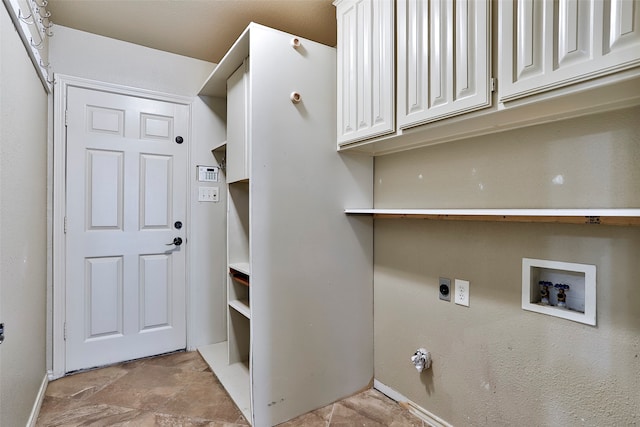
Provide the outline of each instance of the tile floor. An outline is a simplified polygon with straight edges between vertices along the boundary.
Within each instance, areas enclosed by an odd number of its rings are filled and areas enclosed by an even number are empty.
[[[49,383],[36,426],[137,426],[226,427],[247,426],[248,424],[208,366],[197,352],[181,352],[121,364],[71,375]],[[310,427],[389,426],[399,427],[406,426],[425,427],[426,425],[383,394],[371,389],[315,411],[308,413],[281,425],[288,427],[306,426]]]

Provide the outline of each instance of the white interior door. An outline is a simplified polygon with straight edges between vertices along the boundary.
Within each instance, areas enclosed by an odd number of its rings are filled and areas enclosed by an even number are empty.
[[[66,372],[162,353],[186,347],[185,292],[185,231],[187,192],[187,138],[190,108],[186,105],[69,86],[67,93],[66,276]],[[175,238],[182,239],[183,244],[173,244]]]

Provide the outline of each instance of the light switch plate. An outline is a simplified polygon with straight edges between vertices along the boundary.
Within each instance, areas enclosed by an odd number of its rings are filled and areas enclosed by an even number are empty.
[[[459,279],[455,279],[455,283],[454,300],[456,304],[465,306],[469,307],[469,281]]]
[[[218,187],[198,187],[198,201],[203,202],[219,202],[219,194]]]

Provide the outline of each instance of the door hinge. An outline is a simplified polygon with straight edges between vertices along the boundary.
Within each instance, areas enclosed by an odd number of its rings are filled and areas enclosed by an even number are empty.
[[[63,224],[64,230],[64,234],[68,233],[67,232],[67,218],[65,215],[64,220],[64,226]]]
[[[65,110],[64,115],[64,122],[65,126],[68,126],[68,110]]]
[[[63,331],[63,338],[66,342],[67,338],[67,326],[66,322],[64,322]]]
[[[495,78],[491,78],[490,81],[490,86],[491,92],[495,92],[496,91],[497,83],[497,79]]]

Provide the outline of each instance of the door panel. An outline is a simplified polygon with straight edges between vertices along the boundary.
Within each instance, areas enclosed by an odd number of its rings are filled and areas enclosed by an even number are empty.
[[[86,220],[87,230],[114,229],[121,230],[123,223],[123,193],[122,189],[123,181],[123,168],[124,152],[93,150],[87,150],[87,177],[89,188],[86,205],[88,210]]]
[[[86,315],[85,319],[87,323],[85,329],[86,333],[84,339],[89,340],[105,337],[111,335],[122,335],[123,331],[122,326],[122,292],[123,279],[122,274],[122,257],[86,258],[85,263],[86,278],[85,282],[86,302],[85,311]]]
[[[141,330],[147,331],[155,328],[166,327],[171,324],[171,267],[170,258],[166,255],[144,255],[140,257],[141,295],[140,318]]]
[[[172,216],[172,174],[173,166],[172,157],[146,154],[142,154],[140,158],[140,183],[141,181],[140,225],[141,229],[170,229]]]
[[[185,238],[185,228],[176,231],[173,226],[175,221],[185,222],[187,194],[187,143],[176,144],[177,135],[187,140],[189,106],[75,87],[69,87],[67,95],[67,204],[66,372],[177,350],[186,347],[185,296],[185,247],[170,244],[175,237]]]
[[[500,72],[502,76],[499,91],[501,101],[509,101],[567,86],[636,67],[640,64],[640,9],[638,1],[616,0],[607,1],[593,0],[520,0],[500,2]]]
[[[446,1],[440,0],[421,1],[413,0],[399,0],[397,4],[398,54],[398,127],[402,129],[455,116],[491,106],[490,71],[491,2],[480,0],[473,1],[465,0]]]
[[[395,54],[394,41],[394,2],[389,0],[352,0],[339,3],[337,7],[338,30],[337,65],[338,72],[337,139],[340,145],[390,133],[395,130],[395,89],[394,58]]]

